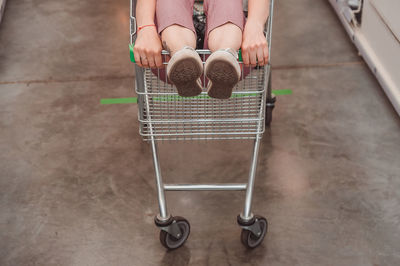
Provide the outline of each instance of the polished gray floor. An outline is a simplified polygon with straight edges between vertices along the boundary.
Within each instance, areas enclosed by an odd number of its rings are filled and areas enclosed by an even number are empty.
[[[243,205],[244,194],[235,192],[172,192],[167,195],[171,213],[185,217],[191,222],[192,232],[186,246],[174,252],[167,252],[160,244],[153,218],[157,211],[154,175],[149,145],[139,139],[136,105],[99,105],[100,98],[133,97],[133,66],[129,61],[128,46],[128,0],[76,0],[62,1],[40,0],[9,0],[0,32],[0,265],[219,265],[400,265],[400,120],[376,81],[353,47],[328,3],[322,0],[281,0],[277,1],[273,45],[273,89],[293,89],[293,95],[278,97],[272,128],[266,132],[262,142],[254,201],[254,212],[267,216],[270,224],[269,232],[262,246],[252,251],[246,251],[239,241],[240,230],[235,220]],[[251,142],[222,142],[162,143],[160,147],[163,174],[168,181],[191,181],[240,182],[246,180],[250,160]]]

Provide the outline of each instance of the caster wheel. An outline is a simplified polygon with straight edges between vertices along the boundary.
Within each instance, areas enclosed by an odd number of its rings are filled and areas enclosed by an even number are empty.
[[[256,223],[259,223],[261,229],[261,233],[260,236],[257,236],[251,232],[252,231],[246,229],[242,229],[241,236],[241,241],[243,245],[250,249],[252,249],[260,245],[262,242],[267,232],[268,228],[268,224],[267,219],[261,216],[256,216]]]
[[[182,217],[176,216],[174,217],[173,218],[173,223],[176,223],[181,231],[181,234],[179,238],[174,237],[174,236],[167,232],[163,230],[160,231],[160,241],[163,246],[170,250],[176,249],[180,247],[184,244],[188,237],[190,233],[190,225],[188,221]]]

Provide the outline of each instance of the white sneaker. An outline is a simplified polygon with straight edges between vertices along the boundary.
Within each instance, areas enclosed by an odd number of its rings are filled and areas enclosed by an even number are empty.
[[[209,80],[208,89],[208,95],[211,97],[221,99],[227,99],[231,97],[232,91],[233,89],[240,79],[241,73],[240,66],[237,60],[237,53],[229,48],[228,49],[220,50],[213,52],[209,57],[206,62],[204,71],[206,76]]]
[[[180,96],[186,97],[190,97],[198,95],[202,92],[202,88],[200,78],[203,72],[203,64],[201,59],[197,52],[191,47],[187,46],[180,50],[175,53],[171,58],[167,66],[167,75],[169,79],[176,87]]]

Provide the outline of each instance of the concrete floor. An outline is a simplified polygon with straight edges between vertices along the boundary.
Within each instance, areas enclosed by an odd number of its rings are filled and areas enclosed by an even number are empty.
[[[128,46],[128,2],[120,0],[53,1],[49,0],[14,0],[8,2],[0,33],[0,265],[308,265],[400,265],[400,121],[378,84],[352,45],[327,1],[319,0],[278,0],[276,8],[273,45],[273,89],[293,89],[293,95],[278,97],[272,128],[265,133],[261,149],[254,201],[254,212],[267,216],[270,224],[269,232],[262,246],[252,251],[246,251],[239,241],[240,230],[235,220],[242,207],[244,193],[222,192],[168,193],[170,212],[185,217],[191,222],[192,232],[186,246],[174,252],[166,252],[158,241],[158,231],[152,223],[157,207],[150,147],[139,138],[136,105],[99,105],[100,98],[133,97],[133,66],[129,61]],[[247,179],[251,142],[222,142],[164,143],[160,146],[162,169],[167,181],[193,181],[240,182]]]

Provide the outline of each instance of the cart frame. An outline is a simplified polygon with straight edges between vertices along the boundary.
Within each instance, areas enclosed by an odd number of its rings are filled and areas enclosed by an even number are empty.
[[[172,85],[168,85],[168,80],[161,81],[160,70],[155,73],[135,65],[136,79],[136,92],[138,96],[138,105],[139,111],[138,118],[140,122],[140,133],[144,139],[150,142],[151,146],[155,172],[157,193],[159,209],[159,213],[155,218],[155,223],[161,230],[161,234],[167,238],[178,239],[185,235],[183,223],[188,223],[185,219],[178,217],[172,217],[168,211],[165,195],[165,191],[246,191],[245,201],[243,211],[238,217],[238,223],[243,229],[246,239],[257,237],[262,237],[261,241],[251,245],[244,240],[242,231],[242,242],[248,247],[252,248],[259,245],[264,237],[267,229],[267,223],[265,218],[254,215],[251,211],[256,171],[261,138],[265,128],[265,124],[270,125],[275,98],[271,90],[271,67],[270,62],[265,66],[250,70],[250,78],[256,77],[257,81],[253,89],[247,90],[246,84],[239,85],[240,89],[233,92],[233,96],[237,96],[231,103],[233,107],[225,112],[227,116],[216,115],[209,117],[185,117],[186,110],[195,111],[192,106],[201,106],[209,104],[211,109],[204,108],[203,115],[217,105],[223,103],[218,100],[208,98],[205,91],[197,99],[179,100],[178,105],[183,115],[178,117],[176,111],[171,111],[169,101],[176,101],[177,94]],[[162,177],[157,146],[157,141],[164,140],[195,140],[209,139],[254,139],[254,144],[249,174],[247,183],[201,184],[165,184]],[[130,42],[132,46],[136,39],[136,0],[130,0]],[[268,44],[269,54],[271,56],[271,41],[274,0],[270,0],[270,13],[265,28],[265,32]],[[248,117],[234,117],[238,115],[233,109],[243,105],[243,101],[249,105],[256,103],[257,111],[248,109]],[[210,50],[197,50],[204,62]],[[171,131],[171,127],[178,127],[179,123],[188,123],[189,126],[184,126],[179,130]],[[184,241],[178,246],[162,242],[168,249],[173,249],[183,245]],[[162,52],[164,58],[168,55],[167,51]],[[242,67],[242,76],[245,76],[244,67]],[[219,132],[214,132],[213,128],[218,128]],[[207,82],[203,76],[203,85]],[[171,119],[170,113],[174,115],[174,119]],[[160,89],[152,90],[152,86]],[[160,102],[164,102],[162,106]]]

